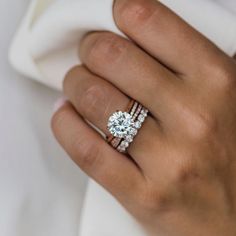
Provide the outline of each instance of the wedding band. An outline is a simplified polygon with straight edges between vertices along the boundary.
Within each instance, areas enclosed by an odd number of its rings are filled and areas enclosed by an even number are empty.
[[[138,132],[145,120],[147,116],[149,111],[139,103],[136,101],[132,100],[130,104],[132,104],[131,108],[129,107],[128,111],[122,112],[123,111],[118,111],[112,114],[109,119],[107,127],[109,132],[111,133],[111,135],[108,139],[108,141],[111,145],[115,149],[120,152],[125,153],[127,149],[133,141]]]

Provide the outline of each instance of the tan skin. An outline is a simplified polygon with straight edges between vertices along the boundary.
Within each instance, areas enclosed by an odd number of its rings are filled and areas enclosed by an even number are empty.
[[[119,28],[129,37],[131,41],[108,32],[99,32],[88,34],[80,44],[80,55],[83,65],[73,68],[66,77],[64,83],[64,92],[68,99],[53,116],[52,127],[57,139],[77,165],[112,194],[145,228],[149,235],[172,236],[236,236],[236,69],[236,65],[233,59],[226,55],[167,8],[155,0],[117,0],[114,4],[114,18]],[[103,138],[83,120],[88,120],[107,134],[106,124],[110,115],[117,110],[124,110],[129,102],[129,97],[134,98],[147,107],[151,113],[129,150],[127,156],[120,154],[107,144]]]

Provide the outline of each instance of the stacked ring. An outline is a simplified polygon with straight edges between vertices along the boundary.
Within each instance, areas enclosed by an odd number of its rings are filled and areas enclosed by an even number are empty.
[[[138,132],[138,131],[142,126],[147,116],[149,111],[139,103],[137,101],[131,100],[125,112],[119,111],[116,112],[111,115],[108,121],[108,130],[111,134],[112,135],[108,137],[108,141],[111,145],[114,148],[118,151],[122,153],[125,153],[128,148],[133,141]]]

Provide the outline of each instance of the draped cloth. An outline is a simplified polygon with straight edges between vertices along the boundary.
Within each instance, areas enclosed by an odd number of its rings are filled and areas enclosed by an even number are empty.
[[[108,30],[120,34],[114,22],[112,14],[112,10],[113,0],[108,0],[34,0],[30,5],[27,13],[14,39],[10,52],[10,61],[15,68],[24,74],[45,84],[57,89],[61,89],[63,77],[68,70],[73,66],[79,63],[78,54],[78,45],[79,41],[86,32],[97,30]],[[236,52],[236,17],[232,12],[210,0],[200,0],[196,1],[192,0],[185,1],[181,0],[177,1],[171,0],[162,0],[162,2],[168,6],[181,16],[202,33],[217,44],[218,46],[230,55]]]
[[[80,40],[86,32],[97,30],[107,30],[122,35],[114,23],[112,12],[112,0],[32,0],[30,5],[14,38],[9,53],[10,62],[15,69],[27,77],[38,81],[50,87],[60,90],[62,89],[62,81],[67,71],[72,67],[80,63],[78,55],[78,45]],[[186,1],[182,0],[163,0],[161,1],[182,17],[190,24],[211,40],[229,55],[231,56],[236,53],[236,11],[235,1],[211,0],[190,0]],[[90,179],[88,186],[83,208],[81,215],[82,219],[78,228],[78,236],[116,236],[127,235],[144,236],[145,234],[140,227],[128,214],[112,196]],[[73,211],[73,203],[76,207],[76,195],[71,199],[69,211]],[[70,213],[68,211],[65,217],[69,217]]]

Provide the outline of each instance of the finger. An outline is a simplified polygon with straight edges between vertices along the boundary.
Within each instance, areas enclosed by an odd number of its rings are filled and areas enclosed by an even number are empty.
[[[209,61],[212,61],[216,54],[222,54],[214,45],[198,32],[191,27],[183,20],[160,2],[155,0],[134,0],[130,1],[124,0],[116,0],[114,6],[114,17],[118,27],[143,48],[153,56],[173,70],[182,74],[192,74],[199,73],[199,69],[203,70],[203,66],[209,64]]]
[[[107,123],[109,118],[112,114],[118,110],[125,111],[127,107],[130,102],[130,98],[129,98],[111,84],[105,80],[93,74],[84,67],[82,66],[77,66],[70,70],[66,76],[63,84],[64,92],[81,116],[82,116],[96,126],[108,136],[110,134],[107,128]]]
[[[85,119],[89,121],[101,130],[109,137],[110,134],[107,128],[107,123],[110,116],[118,110],[124,111],[131,100],[125,95],[109,83],[88,71],[85,67],[77,66],[68,73],[64,81],[64,92],[81,116]],[[128,151],[131,156],[135,161],[142,168],[148,165],[151,159],[145,157],[147,152],[152,148],[154,138],[156,146],[162,146],[162,132],[158,123],[150,116],[146,121],[139,133],[135,138]]]
[[[81,44],[80,56],[82,60],[90,70],[109,81],[126,94],[138,101],[145,106],[155,115],[162,119],[162,116],[171,112],[168,108],[172,104],[172,100],[175,99],[177,89],[182,83],[175,75],[152,58],[132,43],[123,38],[111,33],[94,33],[87,35]]]
[[[124,203],[131,199],[139,185],[143,183],[143,178],[140,172],[136,166],[132,161],[115,151],[91,128],[84,122],[69,103],[65,103],[54,115],[52,119],[52,128],[56,138],[62,146],[74,161],[84,171],[110,192],[122,202]]]

